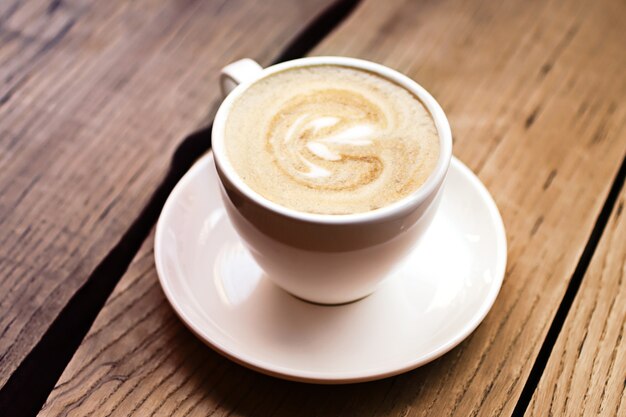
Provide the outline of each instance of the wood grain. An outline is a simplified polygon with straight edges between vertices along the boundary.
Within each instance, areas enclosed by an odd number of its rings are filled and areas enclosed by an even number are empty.
[[[315,54],[349,55],[374,60],[408,73],[436,96],[450,117],[455,139],[455,154],[476,171],[494,195],[505,220],[509,245],[509,262],[503,288],[488,318],[464,343],[440,359],[408,374],[372,383],[334,387],[307,385],[274,380],[234,365],[203,346],[178,322],[159,290],[151,258],[151,242],[147,242],[100,315],[87,339],[77,352],[42,411],[42,416],[108,414],[177,415],[407,415],[510,416],[626,151],[625,65],[626,5],[611,1],[530,2],[519,0],[498,2],[367,0],[315,50]]]
[[[626,204],[626,189],[623,189],[620,197],[570,311],[552,352],[546,368],[527,411],[527,416],[626,416],[626,344],[624,340],[626,329],[626,216],[623,209]]]
[[[62,308],[121,237],[144,206],[164,174],[177,144],[185,135],[210,119],[220,95],[217,80],[220,66],[248,55],[266,64],[272,61],[301,29],[332,2],[328,0],[309,0],[297,3],[286,0],[254,1],[146,0],[129,1],[117,0],[25,1],[9,0],[0,3],[0,388],[39,339]]]

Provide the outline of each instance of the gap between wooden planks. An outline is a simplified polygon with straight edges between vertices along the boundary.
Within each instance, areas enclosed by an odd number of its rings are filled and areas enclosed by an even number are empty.
[[[626,326],[626,217],[624,210],[626,203],[626,188],[623,188],[569,315],[557,340],[544,372],[529,405],[526,416],[564,415],[596,415],[617,416],[626,415],[626,344],[624,338]]]
[[[100,1],[86,0],[70,1],[17,0],[0,3],[0,224],[0,389],[42,336],[58,314],[115,245],[144,208],[166,171],[177,144],[185,135],[210,119],[220,95],[216,73],[226,63],[248,55],[268,65],[300,30],[330,4],[333,0],[309,0],[296,3],[285,0],[257,2],[239,0],[219,1]]]
[[[437,96],[450,118],[456,142],[454,153],[474,169],[488,186],[503,212],[509,239],[509,265],[502,292],[487,319],[467,341],[441,359],[408,374],[381,381],[350,386],[330,387],[296,384],[265,377],[232,364],[206,348],[180,324],[159,289],[152,262],[150,238],[115,291],[51,395],[41,415],[83,415],[92,412],[126,415],[130,413],[176,415],[415,415],[510,415],[625,153],[624,133],[626,80],[622,70],[626,62],[622,44],[625,34],[626,6],[609,1],[587,2],[579,1],[530,3],[518,0],[501,2],[441,2],[365,1],[348,20],[315,50],[315,54],[349,55],[378,61],[409,74]]]

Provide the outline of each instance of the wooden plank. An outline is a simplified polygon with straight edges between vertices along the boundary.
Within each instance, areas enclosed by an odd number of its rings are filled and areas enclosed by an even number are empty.
[[[626,216],[623,209],[626,204],[626,189],[623,189],[581,286],[555,345],[544,373],[534,394],[526,414],[530,416],[565,415],[602,416],[626,416],[626,344],[624,338],[626,326]]]
[[[148,241],[100,315],[88,337],[67,368],[41,415],[82,415],[99,410],[113,411],[113,415],[126,415],[139,408],[142,414],[191,415],[447,415],[510,415],[512,411],[626,151],[625,130],[626,56],[622,50],[626,31],[626,6],[612,1],[529,2],[518,0],[499,2],[462,1],[420,2],[367,0],[315,50],[315,54],[347,55],[370,59],[395,67],[419,81],[438,98],[451,119],[457,155],[476,171],[494,195],[503,214],[509,239],[509,263],[503,289],[486,321],[465,342],[441,359],[407,374],[377,382],[337,387],[314,386],[280,381],[248,371],[216,355],[184,330],[160,293],[151,259],[151,245]]]
[[[306,24],[331,4],[332,0],[311,0],[295,3],[287,0],[253,1],[106,0],[32,1],[11,0],[0,3],[0,388],[72,296],[136,218],[166,171],[175,147],[184,136],[211,118],[211,113],[220,97],[217,78],[221,65],[248,55],[266,64],[272,61]]]

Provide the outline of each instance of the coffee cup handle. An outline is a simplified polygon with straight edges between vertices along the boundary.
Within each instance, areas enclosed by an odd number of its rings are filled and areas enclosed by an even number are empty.
[[[220,83],[223,96],[225,97],[240,83],[258,78],[263,68],[255,61],[248,58],[244,58],[226,66],[221,70]]]

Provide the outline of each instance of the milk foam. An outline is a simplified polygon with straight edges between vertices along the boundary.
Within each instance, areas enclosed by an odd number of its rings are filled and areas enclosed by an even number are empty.
[[[227,155],[239,176],[254,190],[269,200],[299,211],[328,214],[344,214],[370,211],[395,202],[415,191],[424,183],[435,166],[439,155],[439,140],[434,121],[419,99],[402,87],[380,76],[364,71],[341,66],[326,65],[291,69],[274,74],[255,83],[236,100],[226,121],[225,142]]]

